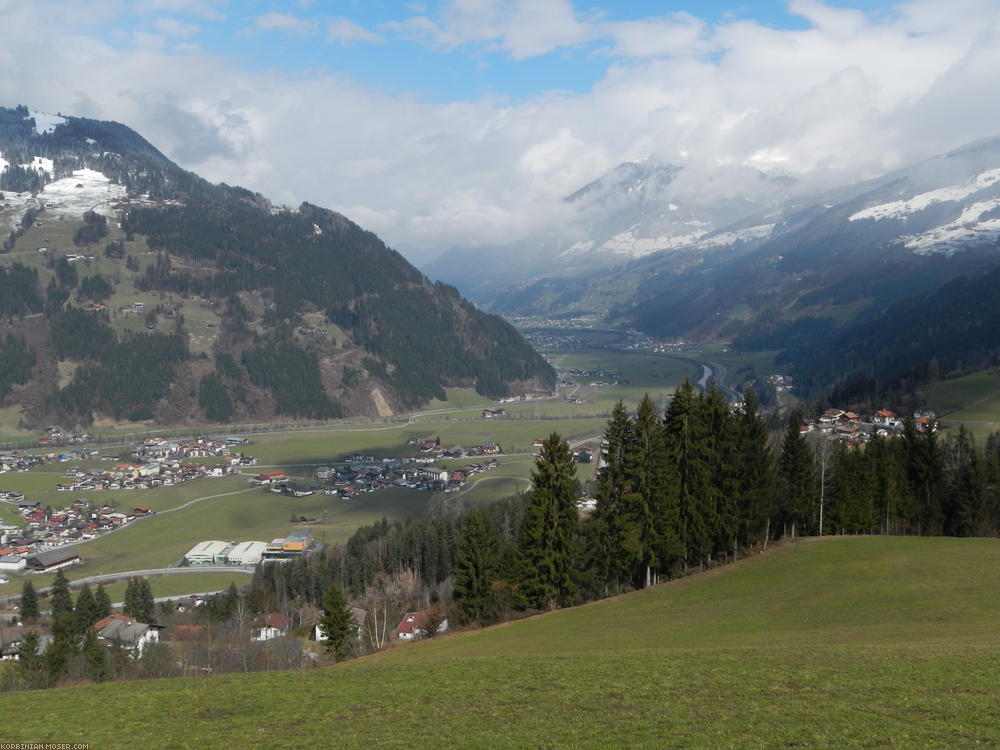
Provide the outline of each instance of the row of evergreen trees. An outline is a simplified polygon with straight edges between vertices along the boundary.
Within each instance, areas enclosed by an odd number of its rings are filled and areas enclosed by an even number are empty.
[[[686,382],[662,413],[647,396],[632,414],[621,403],[615,408],[605,433],[602,465],[593,484],[596,510],[581,522],[576,506],[580,493],[571,452],[557,434],[547,438],[533,473],[531,493],[453,516],[439,514],[417,520],[382,522],[358,530],[345,546],[280,566],[263,566],[250,589],[255,607],[279,607],[292,600],[322,606],[324,593],[335,583],[361,603],[381,578],[414,573],[430,593],[444,591],[453,597],[453,615],[462,622],[492,622],[518,610],[548,609],[642,587],[739,556],[746,550],[785,536],[842,533],[993,535],[1000,533],[1000,435],[993,435],[981,449],[964,429],[944,439],[909,422],[898,438],[874,437],[866,446],[839,445],[820,434],[803,434],[799,415],[789,418],[783,434],[770,432],[750,390],[741,409],[732,410],[719,390],[698,393]]]

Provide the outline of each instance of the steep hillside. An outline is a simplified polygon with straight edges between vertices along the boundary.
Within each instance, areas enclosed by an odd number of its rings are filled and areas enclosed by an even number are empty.
[[[8,231],[0,264],[0,345],[11,354],[0,362],[0,406],[14,407],[24,425],[88,425],[95,419],[156,421],[167,424],[267,419],[279,415],[322,418],[353,414],[388,414],[443,397],[445,386],[475,387],[483,396],[498,397],[516,391],[549,389],[555,380],[551,368],[502,319],[481,313],[449,286],[433,283],[373,235],[339,214],[306,203],[296,209],[274,207],[264,197],[236,187],[213,185],[178,167],[125,125],[43,114],[0,108],[0,230]]]
[[[994,707],[1000,644],[995,624],[1000,613],[1000,545],[993,539],[865,538],[806,540],[784,545],[734,566],[598,603],[467,634],[459,634],[317,671],[89,686],[5,695],[5,706],[16,719],[6,732],[12,741],[89,742],[104,747],[178,747],[226,743],[365,746],[562,747],[883,747],[906,748],[992,746],[1000,742],[1000,723]],[[43,698],[47,711],[34,710]]]

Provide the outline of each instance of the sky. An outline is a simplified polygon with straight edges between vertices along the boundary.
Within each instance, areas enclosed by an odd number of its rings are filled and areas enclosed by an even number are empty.
[[[282,204],[315,203],[341,211],[420,264],[455,247],[474,251],[522,240],[559,219],[560,199],[624,161],[646,159],[681,165],[689,175],[710,175],[713,169],[734,164],[795,175],[804,185],[818,189],[880,174],[1000,131],[1000,2],[996,0],[837,0],[684,1],[680,0],[329,0],[0,0],[0,104],[120,121],[137,130],[177,163],[212,180],[247,186]]]

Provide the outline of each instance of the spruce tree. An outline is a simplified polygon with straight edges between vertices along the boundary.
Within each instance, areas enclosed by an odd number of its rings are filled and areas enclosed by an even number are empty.
[[[700,402],[689,379],[677,389],[667,409],[664,421],[668,464],[676,489],[679,516],[680,540],[684,550],[683,557],[685,565],[700,565],[711,554],[714,523],[714,507],[710,484],[710,468],[705,455],[705,426]]]
[[[20,606],[20,613],[23,620],[35,620],[40,616],[37,595],[31,581],[27,580],[23,584]]]
[[[129,579],[126,589],[123,612],[127,616],[139,622],[150,623],[154,621],[155,613],[155,604],[148,579],[144,578]]]
[[[713,554],[717,556],[736,553],[740,523],[738,455],[739,449],[739,438],[736,423],[724,394],[712,381],[707,394],[703,399],[703,409],[706,426],[706,459],[709,465],[712,502],[713,538]]]
[[[572,455],[567,445],[557,433],[552,433],[544,442],[532,473],[532,489],[525,513],[519,544],[523,562],[521,585],[530,605],[540,609],[552,609],[575,601],[578,593],[574,566],[576,562],[579,519],[576,503],[578,492]]]
[[[620,400],[613,410],[604,435],[602,446],[601,465],[596,477],[596,507],[587,525],[587,537],[588,567],[604,587],[604,594],[619,593],[622,585],[632,585],[633,571],[625,545],[630,536],[624,501],[630,490],[628,464],[628,455],[632,452],[635,439],[634,423],[624,405]]]
[[[97,609],[97,603],[91,590],[88,584],[84,584],[78,595],[75,608],[78,627],[79,631],[82,633],[101,618],[98,614]]]
[[[341,589],[336,583],[331,583],[323,598],[323,615],[320,620],[320,625],[327,639],[325,646],[326,651],[337,661],[343,661],[351,652],[355,635],[355,624],[353,616]]]
[[[634,440],[627,454],[626,467],[631,491],[623,497],[624,534],[634,585],[647,586],[655,583],[661,570],[669,568],[673,558],[682,556],[676,535],[678,520],[676,493],[670,483],[668,472],[664,427],[651,398],[646,394],[638,406],[634,426]]]
[[[138,614],[136,619],[141,622],[146,623],[155,623],[156,615],[155,601],[152,593],[150,584],[148,578],[143,578],[139,580],[137,596]]]
[[[76,618],[71,610],[54,617],[52,625],[52,640],[46,649],[45,654],[46,667],[50,684],[55,684],[67,673],[71,659],[76,655],[79,649],[79,637],[76,625]]]
[[[110,597],[107,592],[102,583],[98,587],[94,596],[95,604],[95,614],[98,620],[102,619],[111,615],[112,609],[112,603]]]
[[[46,658],[38,653],[40,645],[40,637],[37,632],[29,630],[25,632],[17,649],[17,667],[25,686],[30,689],[47,687],[48,682]]]
[[[137,579],[131,578],[127,581],[122,610],[123,614],[134,619],[138,619],[136,613],[138,609],[137,596]]]
[[[767,425],[759,414],[759,406],[755,391],[751,388],[744,392],[743,408],[736,425],[737,439],[735,465],[737,480],[737,506],[740,519],[740,538],[743,544],[748,547],[768,540],[773,530],[771,526],[776,508],[774,501],[773,480],[773,455],[769,445]]]
[[[780,483],[779,510],[779,519],[786,533],[794,535],[811,533],[816,515],[813,501],[814,491],[812,457],[809,447],[801,433],[802,418],[800,414],[794,413],[789,418],[778,464],[778,474]]]
[[[64,616],[73,614],[73,603],[67,580],[61,568],[57,573],[51,588],[51,614],[54,620]]]
[[[493,528],[485,511],[480,508],[466,513],[462,521],[460,541],[456,550],[453,571],[454,601],[460,608],[463,622],[477,622],[487,623],[493,621],[496,617],[493,595],[493,583],[499,579],[500,547],[498,536]]]
[[[87,676],[94,682],[102,682],[108,680],[111,676],[110,661],[107,648],[98,640],[96,633],[92,627],[88,627],[84,635],[82,651]]]
[[[918,432],[912,419],[908,418],[904,421],[904,443],[906,450],[906,469],[916,517],[917,532],[921,534],[939,534],[943,525],[944,517],[941,500],[943,475],[942,456],[936,435],[930,430],[922,434]]]

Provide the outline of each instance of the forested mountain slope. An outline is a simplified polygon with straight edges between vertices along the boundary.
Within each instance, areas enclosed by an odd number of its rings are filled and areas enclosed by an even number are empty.
[[[95,419],[154,419],[160,423],[264,419],[279,415],[319,418],[361,413],[388,414],[443,397],[446,386],[472,387],[488,398],[552,387],[555,373],[503,319],[480,312],[449,286],[433,283],[375,236],[339,214],[305,203],[296,209],[276,207],[260,195],[233,186],[211,184],[172,163],[137,134],[120,124],[29,112],[20,108],[0,110],[0,230],[8,231],[0,260],[0,344],[9,355],[0,360],[0,405],[20,408],[22,425],[88,425]]]

